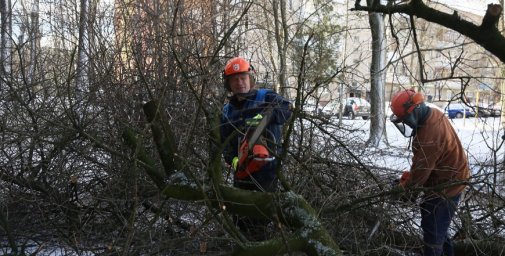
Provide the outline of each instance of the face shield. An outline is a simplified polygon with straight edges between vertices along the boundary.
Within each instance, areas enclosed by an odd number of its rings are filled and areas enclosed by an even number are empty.
[[[414,135],[413,130],[411,127],[402,122],[396,115],[392,114],[390,117],[390,120],[395,126],[402,134],[404,136],[408,138],[413,136]]]

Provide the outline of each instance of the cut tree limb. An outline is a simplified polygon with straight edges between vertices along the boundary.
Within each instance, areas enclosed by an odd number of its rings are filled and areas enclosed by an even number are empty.
[[[276,193],[257,192],[239,189],[215,182],[210,186],[199,186],[181,170],[176,169],[168,165],[172,160],[168,161],[161,160],[166,170],[165,174],[173,173],[166,178],[163,177],[163,172],[156,170],[154,161],[137,142],[133,131],[129,130],[123,134],[127,142],[136,153],[135,157],[143,164],[149,177],[155,182],[163,195],[175,199],[191,201],[205,201],[208,206],[242,216],[248,216],[257,218],[276,219],[293,230],[292,234],[285,240],[274,239],[262,242],[241,244],[235,251],[234,255],[274,255],[280,252],[302,251],[310,255],[341,255],[341,251],[318,219],[316,212],[303,197],[292,192]],[[158,108],[156,103],[152,102],[146,104],[145,110],[151,125],[160,128],[153,130],[153,138],[158,149],[159,156],[172,158],[178,153],[174,147],[165,148],[175,140],[175,135],[166,131],[171,131],[168,123],[163,120],[163,116],[155,114]],[[209,174],[218,173],[212,168],[222,168],[212,162],[216,159],[211,159],[208,168]],[[161,151],[159,147],[165,147]]]

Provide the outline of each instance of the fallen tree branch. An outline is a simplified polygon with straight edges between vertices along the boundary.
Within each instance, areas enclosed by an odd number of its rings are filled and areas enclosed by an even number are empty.
[[[319,220],[316,212],[303,197],[292,192],[276,193],[259,192],[239,189],[215,182],[210,186],[199,186],[182,171],[165,164],[171,161],[162,161],[166,170],[173,174],[164,179],[161,171],[156,170],[153,159],[147,155],[141,145],[136,141],[136,137],[131,130],[127,130],[123,135],[129,146],[137,153],[133,156],[142,162],[149,177],[155,182],[162,194],[170,198],[189,201],[205,201],[207,206],[237,215],[269,219],[276,219],[294,231],[286,240],[276,239],[253,243],[241,243],[234,253],[236,255],[273,255],[294,250],[302,251],[310,255],[341,255],[340,250]],[[157,147],[166,147],[158,152],[160,157],[172,157],[177,154],[172,147],[168,151],[166,146],[170,144],[170,140],[174,140],[174,135],[165,131],[170,131],[169,124],[164,121],[162,116],[156,116],[160,118],[149,118],[152,126],[165,127],[164,129],[156,129],[153,139],[164,141],[155,143]],[[209,174],[215,173],[213,169],[221,167],[214,164],[215,159],[211,159],[208,168]],[[149,108],[153,111],[158,108]]]

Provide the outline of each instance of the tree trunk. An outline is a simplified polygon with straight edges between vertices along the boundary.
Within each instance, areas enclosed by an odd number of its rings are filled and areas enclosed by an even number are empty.
[[[93,27],[97,20],[99,0],[88,0],[88,7],[86,23],[87,33],[87,47],[88,51],[87,55],[89,61],[92,61],[95,55],[92,51],[99,49],[99,44],[97,40],[97,36],[98,36],[97,32]],[[93,67],[93,65],[88,65],[88,80],[91,81],[95,80],[97,71]],[[92,90],[90,84],[90,91],[94,91]]]
[[[273,0],[272,4],[273,6],[274,21],[275,27],[275,37],[277,45],[279,65],[278,83],[277,86],[276,91],[283,96],[287,96],[287,66],[286,62],[287,56],[287,51],[288,33],[286,15],[286,0]]]
[[[505,81],[501,80],[501,107],[500,105],[501,112],[501,116],[502,126],[505,130]],[[505,17],[503,14],[502,17],[501,22],[499,25],[503,35],[505,36]],[[502,77],[505,77],[505,63],[502,63]],[[500,0],[500,4],[503,8],[505,1],[504,0]],[[504,158],[504,166],[505,164],[505,156]],[[504,133],[504,140],[505,138],[505,131]]]
[[[32,4],[32,8],[30,16],[31,20],[30,29],[30,40],[29,38],[30,46],[30,65],[28,71],[28,76],[27,74],[29,84],[32,84],[34,81],[35,70],[37,65],[36,60],[37,62],[37,53],[39,38],[39,1],[35,0]]]
[[[0,93],[1,95],[5,87],[5,82],[4,82],[7,78],[6,76],[11,73],[12,53],[12,37],[11,39],[12,31],[12,19],[11,0],[0,0],[1,29],[0,48],[0,60],[1,66],[0,75],[2,79],[0,79]]]
[[[380,143],[380,140],[385,131],[385,100],[384,102],[385,94],[385,61],[386,49],[385,28],[383,14],[379,13],[369,13],[369,22],[371,27],[372,39],[372,62],[370,70],[371,84],[371,112],[370,135],[368,142],[369,145],[376,146]]]
[[[77,53],[76,78],[76,93],[77,109],[81,109],[81,103],[83,100],[88,88],[88,72],[87,68],[89,63],[88,62],[88,52],[89,48],[88,41],[88,10],[89,0],[81,0],[80,3],[79,32],[78,38]]]

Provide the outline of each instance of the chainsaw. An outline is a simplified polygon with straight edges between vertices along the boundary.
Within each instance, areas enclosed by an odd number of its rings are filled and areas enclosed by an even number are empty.
[[[240,145],[238,152],[238,157],[235,158],[232,165],[236,171],[236,177],[239,179],[244,179],[253,173],[258,172],[267,163],[272,161],[276,158],[270,155],[269,151],[266,145],[266,141],[263,139],[259,140],[269,123],[273,112],[273,107],[269,104],[263,113],[258,114],[246,123],[246,124],[250,126]]]

